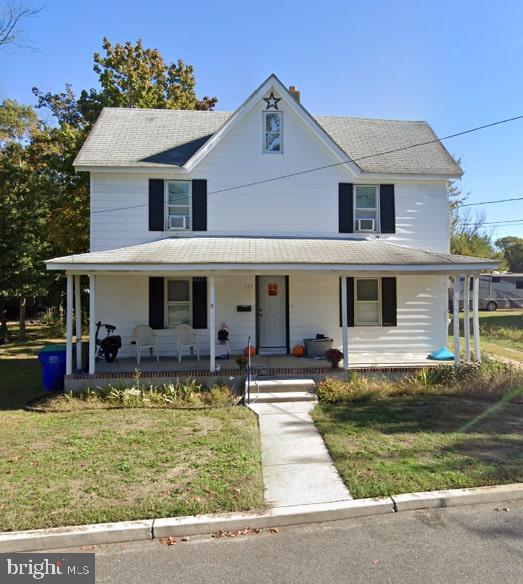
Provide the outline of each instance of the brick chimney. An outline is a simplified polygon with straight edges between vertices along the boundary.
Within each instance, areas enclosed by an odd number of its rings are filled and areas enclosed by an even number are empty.
[[[300,90],[299,92],[296,88],[296,86],[292,85],[293,86],[289,86],[289,92],[294,98],[299,104],[300,102]]]

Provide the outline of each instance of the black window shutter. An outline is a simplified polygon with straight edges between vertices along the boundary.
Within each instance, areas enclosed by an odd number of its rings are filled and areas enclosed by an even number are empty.
[[[381,280],[382,304],[382,326],[397,326],[397,302],[396,277],[383,277]]]
[[[149,231],[164,231],[164,179],[149,179]]]
[[[339,233],[353,233],[354,229],[353,212],[353,184],[349,183],[339,183],[339,206]]]
[[[354,327],[354,294],[355,286],[353,277],[347,277],[347,291],[348,313],[347,317],[349,327]],[[339,283],[339,321],[340,327],[343,325],[342,320],[342,301],[341,286],[342,280],[340,276]]]
[[[381,233],[387,234],[396,232],[395,207],[395,190],[393,184],[380,185],[380,229]]]
[[[164,328],[164,277],[149,277],[149,326],[154,329],[160,329]]]
[[[192,180],[192,231],[207,231],[207,180],[203,179]]]
[[[194,277],[192,280],[192,312],[193,310],[192,318],[193,322],[192,325],[194,329],[207,329],[207,277]]]

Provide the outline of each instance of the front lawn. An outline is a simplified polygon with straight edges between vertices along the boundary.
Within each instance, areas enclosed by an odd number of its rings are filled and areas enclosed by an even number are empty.
[[[482,486],[523,481],[523,404],[506,402],[486,401],[455,396],[426,394],[410,396],[377,397],[373,399],[336,403],[320,403],[313,412],[313,416],[342,477],[355,498],[382,496],[409,492]]]
[[[0,531],[40,528],[64,525],[252,509],[264,506],[258,426],[254,414],[242,406],[196,411],[156,409],[105,409],[56,413],[31,413],[21,409],[27,400],[42,394],[36,351],[47,341],[43,327],[31,327],[27,343],[12,343],[0,347],[0,510]]]
[[[483,353],[487,353],[495,357],[499,357],[523,364],[523,310],[519,309],[512,310],[500,310],[493,312],[480,311],[480,319],[481,347]],[[453,349],[452,323],[449,328],[449,347]],[[460,314],[460,332],[462,338],[463,336],[463,311]],[[463,337],[461,340],[461,347],[463,351]]]

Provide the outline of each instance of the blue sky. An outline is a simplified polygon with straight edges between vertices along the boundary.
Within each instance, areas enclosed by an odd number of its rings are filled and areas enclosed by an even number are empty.
[[[520,0],[491,2],[478,0],[398,1],[354,1],[292,2],[283,0],[199,2],[110,0],[48,0],[41,14],[26,24],[26,34],[36,49],[0,53],[0,97],[9,97],[33,104],[31,86],[58,92],[67,81],[77,90],[96,86],[96,77],[92,70],[92,53],[100,49],[103,35],[115,42],[142,38],[146,46],[159,48],[166,60],[183,59],[195,67],[198,95],[218,96],[218,110],[234,110],[262,80],[274,71],[286,85],[295,84],[302,92],[302,103],[314,114],[323,114],[428,120],[440,136],[497,120],[523,114],[523,4]],[[523,195],[523,120],[445,142],[450,152],[461,159],[464,170],[463,190],[470,193],[469,203]],[[523,218],[523,201],[483,207],[488,221]],[[494,237],[512,234],[523,236],[523,225],[495,228]]]

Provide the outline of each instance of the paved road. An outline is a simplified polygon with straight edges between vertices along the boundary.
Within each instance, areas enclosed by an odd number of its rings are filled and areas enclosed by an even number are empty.
[[[494,511],[495,505],[402,513],[347,521],[281,529],[277,534],[265,533],[231,539],[197,539],[167,547],[157,541],[97,547],[97,582],[153,584],[157,583],[298,584],[378,583],[499,584],[523,582],[523,504],[508,504],[509,511]]]

